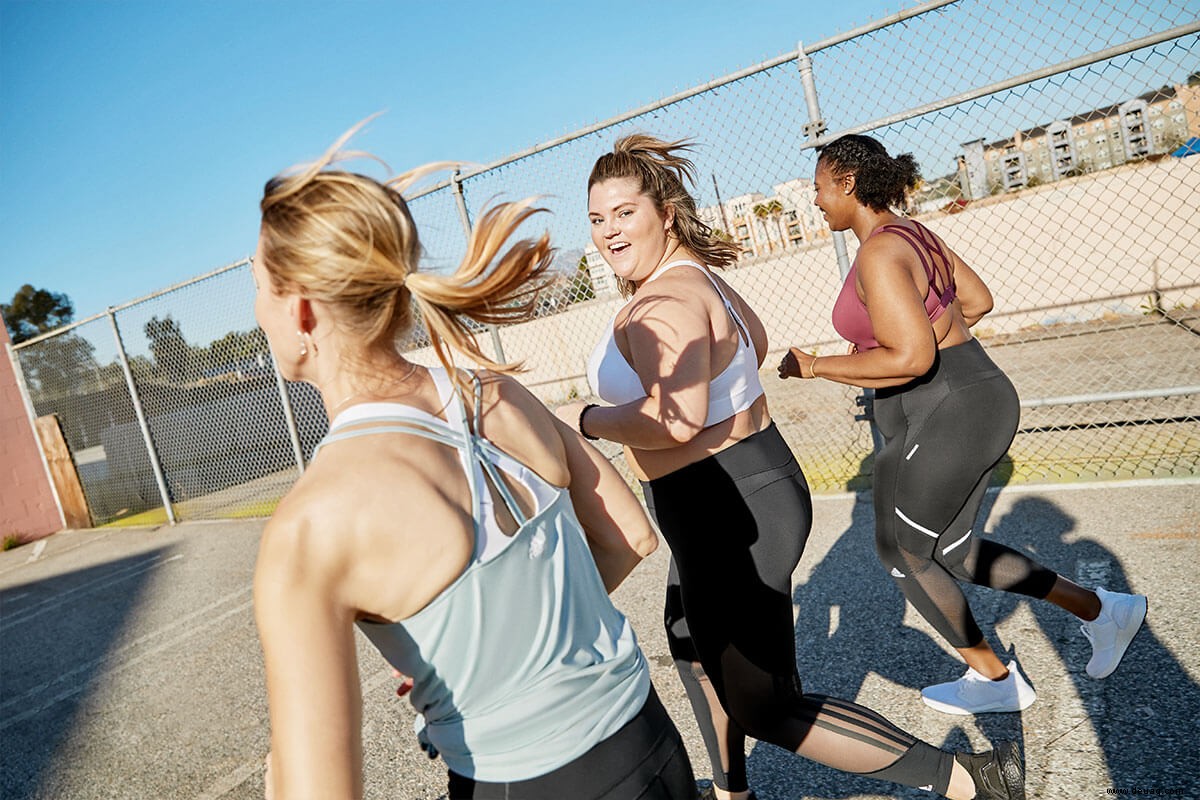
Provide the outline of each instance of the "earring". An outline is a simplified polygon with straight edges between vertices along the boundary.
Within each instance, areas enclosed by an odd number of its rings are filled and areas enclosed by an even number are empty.
[[[300,348],[299,353],[302,357],[308,355],[308,348],[303,334],[301,331],[297,331],[297,335],[300,342]]]

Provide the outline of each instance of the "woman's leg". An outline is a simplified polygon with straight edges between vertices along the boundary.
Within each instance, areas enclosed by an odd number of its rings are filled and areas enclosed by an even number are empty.
[[[790,579],[804,546],[811,521],[811,504],[803,477],[793,458],[781,465],[777,445],[758,453],[752,448],[730,450],[654,482],[656,509],[662,532],[670,544],[678,564],[684,608],[700,659],[726,711],[750,735],[841,770],[947,793],[956,774],[955,757],[916,739],[872,710],[851,702],[803,692],[796,672]]]
[[[727,715],[721,705],[696,652],[683,610],[677,567],[672,557],[669,569],[664,616],[669,649],[690,703],[710,760],[713,785],[720,790],[719,797],[731,797],[739,800],[748,794],[743,732]]]

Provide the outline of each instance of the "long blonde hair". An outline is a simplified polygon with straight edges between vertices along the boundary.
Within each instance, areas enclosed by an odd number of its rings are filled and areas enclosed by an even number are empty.
[[[699,216],[695,200],[686,189],[685,182],[695,185],[695,170],[693,162],[683,155],[693,149],[693,144],[687,140],[667,142],[645,134],[631,134],[618,139],[614,144],[612,152],[600,156],[595,163],[588,180],[588,192],[597,183],[616,178],[631,178],[638,182],[641,192],[651,199],[659,213],[665,214],[668,207],[674,210],[674,220],[670,230],[682,246],[690,250],[709,266],[725,269],[736,263],[741,251],[733,242],[721,239]],[[617,283],[623,295],[632,295],[633,287],[629,281],[618,278]]]
[[[340,149],[366,121],[345,132],[317,161],[276,176],[267,182],[260,205],[262,265],[279,289],[295,289],[334,308],[338,323],[367,348],[395,347],[414,325],[414,303],[426,328],[438,358],[458,384],[452,352],[460,352],[482,366],[502,372],[520,371],[520,363],[499,363],[482,353],[468,320],[483,324],[503,324],[531,319],[553,255],[547,232],[536,239],[522,239],[501,252],[517,228],[533,215],[546,209],[533,207],[533,198],[491,206],[472,228],[463,260],[451,275],[418,272],[421,247],[416,226],[402,194],[416,179],[452,165],[440,163],[417,168],[382,182],[360,174],[329,168],[336,162],[352,158],[375,158],[366,153]]]

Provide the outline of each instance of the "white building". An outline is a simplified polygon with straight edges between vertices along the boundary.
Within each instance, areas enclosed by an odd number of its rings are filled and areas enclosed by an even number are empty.
[[[596,247],[592,244],[588,244],[585,248],[584,253],[586,260],[588,276],[591,282],[593,290],[597,298],[613,297],[619,294],[615,274],[604,259]]]

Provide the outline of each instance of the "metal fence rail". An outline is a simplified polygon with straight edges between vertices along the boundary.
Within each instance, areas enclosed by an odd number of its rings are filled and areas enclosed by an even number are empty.
[[[1041,480],[1197,474],[1200,462],[1200,156],[1182,155],[1200,144],[1200,1],[1180,0],[1145,5],[1119,0],[943,1],[922,4],[527,150],[422,190],[411,202],[428,256],[424,269],[452,269],[465,251],[465,227],[492,198],[544,197],[560,277],[533,321],[483,334],[484,349],[529,366],[524,381],[549,404],[589,393],[582,373],[586,355],[619,304],[612,277],[587,238],[585,185],[591,164],[618,136],[634,131],[698,142],[696,197],[708,222],[741,244],[744,258],[726,277],[762,316],[776,354],[791,344],[831,352],[842,349],[828,316],[855,243],[831,234],[812,205],[815,147],[844,132],[869,132],[895,152],[914,152],[926,180],[908,210],[949,242],[990,284],[997,308],[976,330],[1023,398],[1023,421],[1001,479]],[[35,413],[59,413],[95,516],[101,520],[264,514],[294,480],[327,424],[315,391],[280,380],[253,319],[248,264],[240,262],[15,348]],[[779,382],[770,368],[763,372],[771,409],[816,489],[838,488],[870,481],[872,441],[859,392],[825,382]],[[433,361],[418,335],[404,346],[423,364]]]

